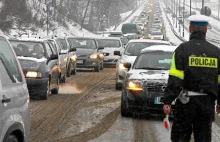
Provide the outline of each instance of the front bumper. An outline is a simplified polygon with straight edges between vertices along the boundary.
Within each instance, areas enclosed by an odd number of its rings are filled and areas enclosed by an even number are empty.
[[[76,62],[77,66],[77,68],[93,68],[98,66],[99,63],[100,65],[99,60],[94,60],[87,58],[88,59],[84,58],[78,58]]]
[[[29,95],[33,97],[36,96],[40,96],[43,92],[47,91],[49,78],[43,78],[39,79],[31,78],[26,78],[27,85],[29,93]]]
[[[147,112],[151,114],[159,114],[164,115],[163,107],[163,103],[162,102],[164,97],[164,93],[160,92],[149,92],[145,91],[137,93],[132,92],[128,90],[123,89],[123,94],[124,92],[127,97],[128,107],[131,110],[138,110]],[[173,108],[175,107],[172,107],[172,111],[171,115],[172,115],[174,110]],[[159,98],[161,99],[158,99]]]

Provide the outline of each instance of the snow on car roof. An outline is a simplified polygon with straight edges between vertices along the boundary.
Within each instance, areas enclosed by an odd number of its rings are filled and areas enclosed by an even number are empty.
[[[161,40],[157,40],[143,39],[133,39],[129,41],[129,43],[133,42],[131,43],[138,42],[144,42],[157,43],[165,43],[170,44],[170,42],[168,41]]]
[[[31,61],[42,62],[43,62],[47,60],[45,57],[39,59],[32,57],[27,57],[21,56],[17,56],[18,59],[33,60]]]
[[[9,39],[12,40],[16,40],[23,41],[27,41],[38,42],[42,42],[46,40],[47,39],[43,39],[33,38],[18,38],[14,39]]]
[[[154,51],[159,51],[170,52],[174,52],[177,47],[177,46],[163,45],[156,45],[152,46],[142,49],[141,52],[142,53]]]

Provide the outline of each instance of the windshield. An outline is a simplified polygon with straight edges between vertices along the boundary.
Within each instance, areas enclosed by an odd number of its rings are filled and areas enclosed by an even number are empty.
[[[169,43],[165,43],[149,42],[132,42],[128,44],[125,50],[124,54],[130,56],[137,56],[139,55],[141,50],[147,47],[149,47],[153,45],[169,45]]]
[[[98,42],[99,46],[106,47],[115,47],[113,48],[117,47],[121,47],[120,41],[115,39],[98,39]]]
[[[169,70],[170,68],[170,66],[172,58],[173,53],[171,52],[161,52],[157,51],[159,52],[150,52],[141,54],[136,60],[134,64],[134,68],[137,69],[160,69]]]
[[[68,39],[73,47],[78,48],[91,48],[95,49],[96,47],[96,45],[95,40],[91,39],[80,39],[76,38],[78,39],[72,38],[70,38]]]
[[[11,44],[14,49],[15,52],[17,56],[32,57],[37,58],[41,58],[45,57],[45,51],[42,43],[37,42],[25,41],[10,41]]]

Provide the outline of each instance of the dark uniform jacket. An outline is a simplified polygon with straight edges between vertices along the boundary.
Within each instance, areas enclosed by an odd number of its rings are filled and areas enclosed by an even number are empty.
[[[220,104],[220,93],[218,92],[220,81],[220,49],[205,40],[205,33],[201,31],[197,31],[192,33],[190,37],[190,41],[180,44],[175,51],[172,60],[167,87],[165,90],[164,99],[164,104],[171,104],[178,96],[182,89],[190,91],[199,92],[205,93],[213,96],[213,99],[216,99],[218,97],[217,103]]]

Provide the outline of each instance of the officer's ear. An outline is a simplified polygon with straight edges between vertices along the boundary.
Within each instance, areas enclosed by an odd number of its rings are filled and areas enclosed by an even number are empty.
[[[206,27],[204,30],[206,34],[208,28]]]
[[[192,27],[190,25],[189,28],[190,33],[192,33]]]

